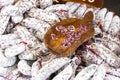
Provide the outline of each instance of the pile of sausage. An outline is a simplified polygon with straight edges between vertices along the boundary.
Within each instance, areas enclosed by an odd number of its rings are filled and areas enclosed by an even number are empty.
[[[88,7],[87,5],[70,2],[68,2],[64,4],[54,4],[54,0],[0,0],[0,80],[120,80],[120,49],[119,51],[120,45],[120,39],[119,35],[120,31],[120,20],[119,16],[115,15],[114,12],[109,11],[105,8],[101,8],[103,9]],[[79,47],[74,54],[70,57],[59,57],[53,54],[46,48],[43,42],[43,38],[48,29],[53,25],[62,20],[69,18],[77,18],[82,19],[87,12],[90,12],[88,11],[92,11],[94,15],[93,26],[95,30],[95,34],[93,38]]]

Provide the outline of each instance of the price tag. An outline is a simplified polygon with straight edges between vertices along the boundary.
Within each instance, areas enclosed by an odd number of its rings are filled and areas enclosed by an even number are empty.
[[[104,0],[58,0],[60,1],[64,1],[68,2],[66,1],[74,2],[82,4],[86,4],[90,6],[95,7],[102,8],[103,6]]]
[[[87,2],[92,3],[96,1],[94,0],[81,0],[84,1],[89,1]]]

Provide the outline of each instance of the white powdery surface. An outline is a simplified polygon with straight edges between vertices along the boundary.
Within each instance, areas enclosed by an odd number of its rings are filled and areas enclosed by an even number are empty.
[[[68,2],[64,4],[54,4],[54,1],[58,1],[56,0],[0,0],[0,55],[0,80],[47,80],[51,79],[51,75],[54,76],[51,80],[120,80],[120,74],[119,76],[120,70],[119,71],[120,65],[120,58],[118,54],[113,52],[117,50],[119,54],[120,43],[119,37],[120,27],[120,18],[112,12],[107,10],[107,8],[101,8],[103,9],[95,8],[91,7],[84,4],[80,4],[72,2]],[[44,36],[47,31],[54,25],[62,20],[69,18],[75,18],[82,19],[88,11],[92,11],[94,16],[93,25],[95,29],[94,43],[91,39],[90,42],[92,44],[87,45],[87,49],[82,52],[81,50],[82,55],[77,55],[78,60],[74,60],[74,58],[68,57],[59,57],[53,54],[45,47],[44,40]],[[81,62],[84,61],[86,66],[80,65],[76,64]],[[103,35],[99,37],[98,38],[98,34]],[[95,52],[98,53],[98,56],[95,55]],[[56,73],[55,76],[51,74]],[[89,49],[88,48],[91,48],[91,50]],[[80,57],[82,56],[83,58]]]

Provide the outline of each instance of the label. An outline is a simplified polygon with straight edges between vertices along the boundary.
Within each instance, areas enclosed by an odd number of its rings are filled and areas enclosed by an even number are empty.
[[[85,2],[85,1],[89,1],[87,2],[92,3],[96,1],[94,0],[81,0]]]
[[[104,0],[60,0],[60,1],[73,2],[83,4],[85,4],[91,7],[95,7],[102,8],[104,3]]]

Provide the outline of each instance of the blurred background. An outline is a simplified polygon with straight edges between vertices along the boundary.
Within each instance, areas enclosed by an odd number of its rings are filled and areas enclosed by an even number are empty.
[[[104,0],[105,2],[104,3],[104,7],[108,8],[108,10],[115,12],[115,14],[119,15],[120,17],[120,0]]]

